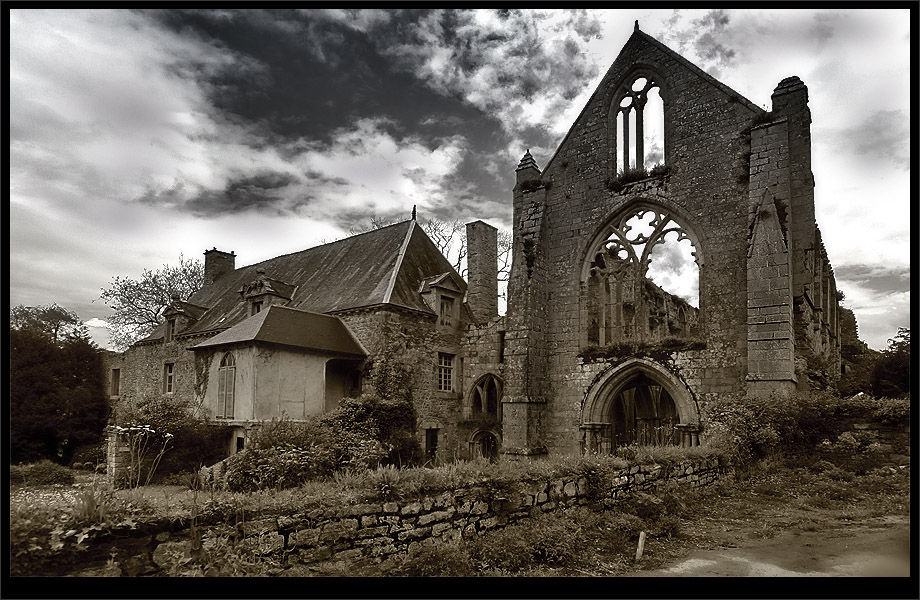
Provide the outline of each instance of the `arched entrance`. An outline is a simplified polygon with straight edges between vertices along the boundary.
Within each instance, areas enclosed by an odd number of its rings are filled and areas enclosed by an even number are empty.
[[[699,410],[688,388],[677,378],[652,360],[636,358],[612,368],[598,377],[586,396],[580,430],[582,450],[585,454],[610,454],[616,447],[632,444],[651,445],[676,445],[687,446],[698,445]]]
[[[499,447],[498,438],[494,432],[487,430],[481,430],[474,433],[470,440],[470,454],[472,458],[477,459],[482,458],[494,462],[498,459]]]

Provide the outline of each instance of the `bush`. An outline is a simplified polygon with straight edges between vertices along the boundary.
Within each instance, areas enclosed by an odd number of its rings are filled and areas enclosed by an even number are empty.
[[[30,486],[59,484],[70,485],[74,484],[74,475],[70,469],[46,459],[35,463],[24,465],[11,465],[10,470],[10,483],[14,484]]]
[[[270,488],[279,489],[296,487],[310,480],[331,477],[336,471],[344,469],[365,470],[379,464],[386,453],[381,443],[369,435],[347,429],[343,430],[322,419],[310,419],[302,422],[282,420],[270,423],[254,434],[249,448],[226,459],[223,467],[226,486],[232,491],[248,491]]]
[[[72,458],[73,468],[86,468],[86,463],[91,463],[90,470],[96,465],[105,463],[106,459],[106,440],[98,443],[81,446],[74,451]]]
[[[171,397],[144,402],[136,406],[124,407],[119,413],[117,421],[120,426],[146,426],[163,435],[170,434],[169,442],[150,481],[158,483],[185,474],[197,472],[201,467],[218,462],[225,457],[228,433],[226,427],[216,426],[194,414],[185,402]]]
[[[469,577],[475,574],[473,563],[466,548],[462,545],[450,543],[433,543],[416,549],[404,556],[394,559],[396,564],[387,571],[387,576],[432,577],[436,576],[455,577]]]
[[[570,515],[539,515],[528,520],[526,524],[510,525],[502,529],[485,533],[467,542],[469,551],[483,569],[495,569],[511,571],[517,571],[539,565],[553,566],[564,565],[574,557],[580,547],[580,535],[581,527]]]

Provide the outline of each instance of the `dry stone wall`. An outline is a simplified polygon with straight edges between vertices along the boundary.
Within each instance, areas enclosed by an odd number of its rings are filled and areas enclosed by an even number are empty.
[[[640,491],[651,491],[665,483],[694,487],[709,485],[732,471],[730,465],[716,457],[686,460],[672,465],[650,464],[627,467],[611,473],[611,479],[602,482],[590,481],[586,476],[572,475],[536,480],[523,484],[518,493],[500,492],[477,486],[407,501],[384,501],[321,509],[287,515],[249,516],[233,525],[204,516],[195,526],[202,532],[202,542],[206,549],[219,536],[232,536],[240,544],[264,555],[286,555],[288,562],[307,564],[329,561],[365,561],[379,563],[394,555],[413,551],[427,544],[448,543],[526,521],[529,517],[579,505],[614,507],[618,501]],[[136,574],[170,573],[181,558],[190,554],[189,522],[164,521],[140,524],[136,529],[118,533],[127,537],[141,534],[150,538]],[[111,543],[108,537],[94,543]],[[600,488],[607,490],[606,495],[597,495]]]

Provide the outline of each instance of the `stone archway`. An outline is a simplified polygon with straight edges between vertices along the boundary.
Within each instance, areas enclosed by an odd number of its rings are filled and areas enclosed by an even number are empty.
[[[588,391],[582,411],[581,442],[583,454],[610,454],[616,447],[631,444],[692,446],[699,444],[699,408],[686,385],[662,366],[649,359],[635,357],[600,374]]]
[[[500,444],[497,434],[493,431],[489,430],[478,430],[470,438],[469,442],[471,458],[476,459],[481,458],[493,462],[498,460]]]

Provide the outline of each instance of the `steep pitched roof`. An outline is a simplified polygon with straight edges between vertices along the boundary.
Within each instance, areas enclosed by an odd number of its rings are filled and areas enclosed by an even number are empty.
[[[368,306],[389,305],[428,313],[432,312],[418,292],[420,283],[424,278],[450,271],[456,274],[451,265],[413,219],[298,252],[277,257],[226,273],[191,296],[189,302],[210,307],[192,327],[181,334],[202,333],[226,329],[244,321],[248,316],[248,307],[240,298],[239,289],[258,278],[257,271],[263,270],[266,276],[295,287],[288,306],[316,313],[330,313]]]
[[[277,305],[273,305],[255,315],[201,343],[191,347],[191,349],[208,349],[220,346],[258,342],[275,344],[329,353],[360,357],[364,357],[368,354],[341,320],[333,316],[319,314]]]

